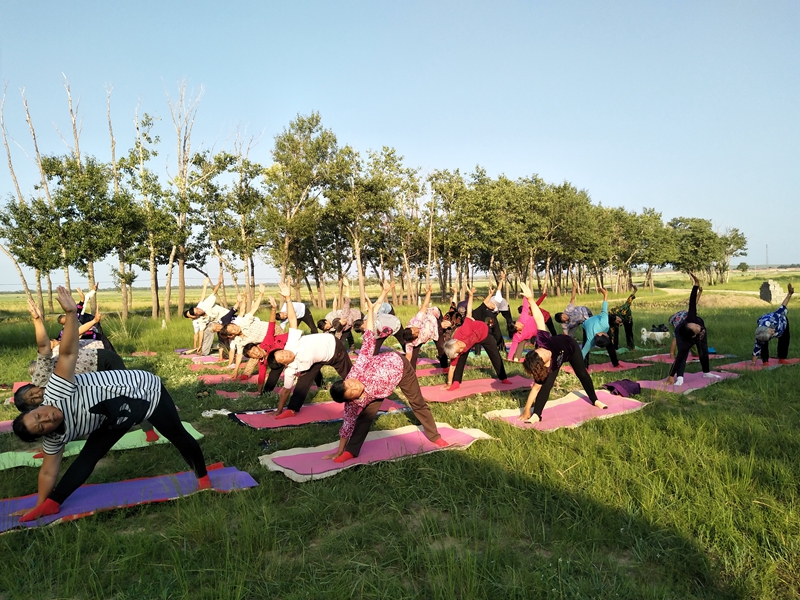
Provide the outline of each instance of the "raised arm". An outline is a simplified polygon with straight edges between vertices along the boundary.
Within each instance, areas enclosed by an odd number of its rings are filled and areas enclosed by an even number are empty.
[[[204,278],[202,290],[200,300],[199,302],[202,302],[205,298],[207,294],[208,284],[211,284],[210,280],[207,276],[206,278]]]
[[[287,315],[290,329],[298,329],[298,322],[295,310],[290,298],[291,294],[291,291],[288,284],[284,282],[280,282],[278,285],[281,295],[284,299],[287,309]]]
[[[260,306],[264,296],[265,292],[265,288],[263,284],[259,284],[259,294],[257,298],[254,302],[250,310],[247,314],[249,316],[254,316]]]
[[[79,339],[77,313],[77,305],[67,289],[62,286],[57,287],[57,299],[65,314],[65,322],[60,347],[59,359],[54,370],[55,374],[71,382],[74,382],[75,369],[78,353]]]
[[[47,356],[52,355],[52,351],[49,337],[43,322],[43,317],[37,305],[31,296],[28,296],[28,309],[32,319],[34,327],[38,353]]]
[[[573,278],[572,285],[572,289],[570,301],[570,304],[574,304],[576,298],[577,290],[577,283]]]
[[[81,336],[88,331],[98,323],[101,321],[101,314],[98,309],[92,320],[79,326],[78,331],[79,336]]]
[[[520,282],[520,287],[523,293],[523,296],[527,299],[531,313],[536,323],[538,330],[542,331],[546,330],[546,327],[543,315],[540,308],[533,298],[533,294],[529,287],[524,282]]]
[[[219,276],[218,281],[212,290],[211,294],[216,295],[219,289],[222,285],[224,277],[224,274],[221,270]]]
[[[468,293],[466,311],[466,318],[473,319],[472,315],[473,309],[473,299],[476,289],[473,287],[469,289]]]
[[[430,302],[432,290],[432,286],[429,282],[426,287],[426,294],[424,298],[423,302],[418,312],[426,312],[430,305]]]
[[[782,303],[782,306],[787,307],[790,300],[794,292],[794,288],[790,282],[788,285],[788,292],[785,298]]]

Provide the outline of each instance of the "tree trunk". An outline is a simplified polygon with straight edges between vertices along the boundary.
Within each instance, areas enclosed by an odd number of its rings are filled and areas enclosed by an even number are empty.
[[[48,291],[48,303],[50,314],[55,312],[53,300],[53,296],[51,276],[49,270],[46,274],[46,279]]]
[[[159,311],[160,311],[158,290],[157,275],[156,253],[153,234],[149,232],[148,250],[149,248],[149,270],[150,278],[151,300],[151,319],[156,320],[159,318]]]
[[[181,246],[178,261],[178,281],[179,285],[178,296],[178,314],[183,314],[184,310],[185,302],[185,247]]]
[[[87,261],[88,285],[89,290],[94,289],[95,285],[94,262],[91,260]],[[97,299],[96,295],[91,298],[90,310],[92,314],[96,314],[97,310]]]
[[[41,283],[41,272],[37,267],[35,270],[36,287],[37,293],[37,303],[40,311],[44,316],[44,302]]]
[[[128,317],[128,293],[126,279],[126,272],[124,259],[122,250],[118,250],[120,278],[120,290],[122,302],[122,310],[121,317],[123,321],[126,321]]]
[[[172,272],[174,267],[175,257],[177,250],[177,246],[173,245],[171,250],[166,278],[164,307],[163,309],[164,319],[169,322],[171,319],[171,302],[172,280]]]

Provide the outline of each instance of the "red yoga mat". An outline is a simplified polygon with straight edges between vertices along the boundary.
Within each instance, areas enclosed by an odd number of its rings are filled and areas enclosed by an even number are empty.
[[[297,448],[278,452],[260,457],[259,461],[270,470],[280,472],[295,481],[303,482],[335,475],[345,470],[356,466],[403,459],[414,456],[445,450],[458,449],[463,450],[479,439],[492,439],[489,435],[477,429],[455,429],[445,423],[437,423],[437,427],[443,439],[452,445],[443,449],[427,439],[422,431],[416,426],[408,426],[389,431],[373,431],[368,434],[358,457],[343,463],[336,463],[322,457],[335,451],[338,447],[338,442],[311,448]]]
[[[728,371],[728,370],[739,371],[752,371],[771,370],[782,366],[793,365],[799,363],[800,359],[796,358],[790,359],[786,359],[786,363],[779,363],[777,359],[771,359],[765,366],[760,359],[754,364],[749,360],[719,366],[718,369]]]
[[[259,396],[258,392],[246,391],[242,391],[234,392],[222,390],[216,390],[216,394],[223,397],[231,399],[238,399],[242,395],[253,397],[257,397]]]
[[[645,364],[634,363],[623,361],[619,361],[619,367],[614,367],[611,362],[599,364],[590,364],[588,370],[589,373],[604,372],[612,372],[628,370],[642,367],[653,366]],[[572,366],[568,364],[561,368],[566,372],[573,373]]]
[[[298,413],[291,417],[284,419],[275,419],[275,413],[276,409],[272,408],[255,411],[246,411],[232,412],[228,416],[236,422],[257,429],[275,429],[305,425],[315,423],[324,423],[342,421],[344,416],[344,404],[333,401],[305,404]],[[388,399],[383,399],[379,412],[384,414],[390,412],[406,411],[410,408],[404,404]]]
[[[685,373],[682,386],[668,385],[665,379],[657,381],[647,380],[640,380],[638,382],[642,388],[646,388],[675,393],[688,393],[717,383],[725,379],[735,378],[739,376],[735,373],[711,371],[720,378],[705,378],[703,373]]]
[[[196,379],[207,385],[216,385],[232,383],[249,384],[257,385],[258,381],[258,376],[254,375],[244,380],[238,378],[234,380],[231,375],[225,374],[210,374],[206,375],[199,375]]]
[[[479,379],[463,381],[458,390],[452,391],[447,391],[442,388],[444,384],[433,385],[429,386],[421,386],[421,391],[424,398],[429,402],[448,402],[477,394],[495,392],[504,392],[522,388],[528,387],[532,384],[532,380],[518,375],[510,378],[511,385],[502,384],[499,379]]]
[[[548,401],[544,408],[542,421],[531,423],[519,420],[520,409],[510,409],[493,411],[483,414],[487,419],[501,420],[515,427],[526,429],[535,429],[541,431],[551,431],[562,428],[573,428],[579,426],[587,421],[597,419],[605,419],[640,410],[645,404],[634,399],[615,395],[603,390],[596,391],[599,400],[607,405],[607,409],[600,409],[591,404],[585,391],[573,392],[562,398]]]

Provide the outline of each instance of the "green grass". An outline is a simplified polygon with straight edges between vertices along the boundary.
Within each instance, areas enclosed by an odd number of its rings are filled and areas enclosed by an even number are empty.
[[[199,414],[208,408],[259,408],[277,399],[231,401],[215,395],[197,399],[198,382],[171,349],[190,345],[191,326],[178,318],[167,327],[136,315],[124,327],[109,314],[104,323],[119,351],[158,350],[158,357],[133,359],[128,366],[153,370],[164,378],[182,414],[206,435],[201,444],[208,462],[221,461],[252,473],[260,486],[230,495],[204,493],[175,502],[107,512],[71,523],[1,536],[0,598],[476,598],[791,598],[800,596],[800,511],[798,504],[800,433],[799,366],[748,374],[685,396],[646,391],[641,398],[650,403],[643,411],[548,434],[519,430],[481,417],[485,411],[516,406],[524,400],[524,390],[431,406],[436,420],[485,430],[497,440],[476,443],[469,449],[349,470],[329,479],[301,484],[265,470],[258,462],[260,440],[270,437],[282,449],[336,441],[339,425],[322,425],[275,432],[253,431],[222,417],[206,419]],[[110,454],[98,467],[89,482],[114,481],[186,470],[178,452],[170,445]],[[0,381],[23,380],[33,352],[32,328],[19,312],[23,305],[1,307],[9,314],[0,337]],[[758,309],[714,309],[703,313],[716,349],[748,358]],[[674,310],[664,292],[642,292],[633,308],[636,328],[666,321]],[[37,470],[21,468],[0,473],[0,491],[5,498],[34,492]],[[378,419],[376,428],[391,429],[407,424],[409,416],[393,415]],[[638,378],[664,378],[669,365],[655,365],[636,371]],[[12,435],[1,435],[0,452],[22,447]],[[557,383],[560,392],[575,388],[578,380],[563,373]],[[543,306],[552,312],[563,308],[564,299],[548,298]],[[619,373],[593,375],[596,385],[620,377]],[[405,322],[415,310],[398,306],[398,315]],[[480,369],[465,370],[467,379],[486,375]],[[14,408],[1,406],[0,418],[11,418]],[[430,377],[423,384],[442,382],[443,378]],[[323,390],[313,400],[329,399]]]

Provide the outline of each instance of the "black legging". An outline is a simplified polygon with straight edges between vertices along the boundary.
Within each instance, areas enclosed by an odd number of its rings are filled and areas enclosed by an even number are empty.
[[[281,374],[283,373],[284,367],[282,364],[278,369],[271,370],[265,382],[262,394],[273,391],[276,386]],[[318,388],[322,388],[323,378],[320,370],[314,380],[314,382]]]
[[[69,468],[48,497],[60,505],[79,487],[87,480],[98,462],[128,430],[124,428],[116,429],[101,427],[90,434],[84,446],[76,459]],[[162,383],[158,405],[149,419],[162,435],[175,445],[187,463],[194,471],[197,477],[201,478],[207,474],[204,457],[199,444],[186,430],[182,425],[172,398]]]
[[[786,326],[783,334],[778,337],[777,356],[778,359],[786,359],[788,356],[790,341],[790,332],[788,319],[787,317]],[[761,346],[761,358],[763,362],[768,362],[769,358],[769,340]]]
[[[626,343],[629,350],[635,350],[635,342],[633,332],[633,322],[631,318],[631,321],[623,320],[623,324],[626,336]],[[609,335],[611,338],[615,349],[619,349],[619,326],[615,324],[610,324]]]
[[[702,327],[701,332],[688,340],[684,340],[682,333],[686,325],[685,320],[675,329],[675,338],[677,346],[677,352],[675,360],[671,367],[669,376],[683,376],[685,371],[686,364],[689,352],[692,347],[696,345],[699,359],[701,364],[702,372],[706,373],[710,372],[710,368],[708,352],[707,333],[705,327]]]
[[[592,381],[584,364],[584,360],[580,349],[577,345],[569,358],[569,362],[573,369],[574,374],[576,375],[593,404],[598,400]],[[551,371],[537,394],[533,409],[533,413],[537,415],[541,421],[543,410],[547,402],[560,368]]]
[[[490,330],[486,337],[478,345],[485,349],[493,367],[497,375],[498,379],[503,380],[507,379],[505,368],[494,338]],[[455,368],[453,382],[461,383],[469,352],[470,351],[466,350],[458,356]]]
[[[375,339],[375,346],[374,350],[373,355],[378,355],[384,342],[389,336],[384,337],[379,337]],[[399,335],[399,332],[402,331],[402,327],[397,333],[391,334],[399,344],[401,349],[400,352],[404,354],[404,343],[402,339]]]
[[[97,349],[97,365],[96,370],[99,371],[126,370],[125,364],[122,358],[115,352],[103,349]],[[148,420],[141,421],[140,427],[144,432],[152,431],[153,427]]]
[[[305,323],[309,328],[311,334],[318,333],[317,325],[314,322],[312,314],[310,309],[306,305],[306,308],[304,316],[298,319],[298,328],[300,322]]]

